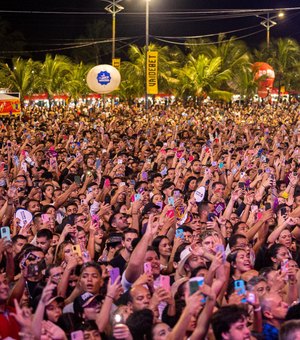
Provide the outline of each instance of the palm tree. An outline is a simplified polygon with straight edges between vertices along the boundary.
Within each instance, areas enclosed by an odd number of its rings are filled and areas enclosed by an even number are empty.
[[[252,70],[251,66],[245,65],[243,66],[238,68],[238,71],[233,73],[233,74],[229,81],[227,82],[229,86],[236,94],[240,94],[241,97],[245,96],[247,100],[254,96],[257,90],[257,83],[254,79],[253,71]]]
[[[66,79],[69,76],[72,65],[71,61],[65,56],[56,55],[53,59],[51,55],[47,55],[41,69],[39,86],[39,90],[48,93],[50,100],[53,94],[60,93],[65,93],[67,89],[66,86]]]
[[[244,42],[233,37],[226,39],[226,37],[223,33],[218,36],[218,41],[214,43],[207,39],[187,40],[186,47],[190,50],[192,55],[196,58],[198,55],[202,54],[211,59],[213,58],[220,57],[221,59],[221,71],[229,69],[234,71],[238,68],[248,64],[251,58],[251,55],[247,46]]]
[[[222,87],[226,81],[228,81],[232,73],[229,69],[221,71],[221,67],[222,61],[221,57],[215,57],[211,59],[202,54],[195,58],[191,53],[187,58],[187,62],[183,68],[178,70],[178,75],[179,81],[178,88],[178,94],[183,97],[191,95],[192,96],[203,98],[207,95],[215,99],[219,99],[230,100],[232,93],[223,90]]]
[[[76,100],[83,96],[87,95],[90,91],[86,83],[86,77],[88,72],[91,67],[88,65],[86,65],[81,62],[80,64],[72,64],[68,73],[65,79],[65,85],[64,87],[69,95]]]
[[[258,61],[263,61],[268,63],[274,68],[276,80],[274,81],[278,81],[278,89],[281,85],[285,85],[286,89],[291,89],[295,85],[299,86],[299,72],[300,47],[298,43],[294,40],[289,38],[281,38],[272,41],[269,50],[264,44],[261,49],[257,51],[255,51],[255,55]]]
[[[0,87],[8,88],[11,91],[16,91],[20,93],[21,100],[23,100],[24,96],[32,94],[36,90],[36,86],[38,82],[38,75],[41,68],[41,64],[32,60],[33,59],[26,60],[19,58],[14,58],[12,61],[12,67],[4,63],[0,64],[0,73],[2,74],[1,79],[1,83]]]

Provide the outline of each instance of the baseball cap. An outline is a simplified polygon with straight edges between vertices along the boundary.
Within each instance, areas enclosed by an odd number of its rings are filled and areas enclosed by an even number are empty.
[[[102,298],[103,297],[98,294],[95,295],[91,293],[87,292],[86,292],[75,298],[74,303],[74,310],[75,314],[77,312],[81,313],[85,307],[89,305],[92,301],[96,299],[101,302]]]

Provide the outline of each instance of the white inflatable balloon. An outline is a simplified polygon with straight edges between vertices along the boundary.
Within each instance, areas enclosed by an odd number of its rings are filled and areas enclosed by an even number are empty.
[[[121,77],[119,72],[116,68],[112,66],[107,64],[102,64],[104,65],[99,65],[94,67],[88,72],[87,77],[87,84],[91,90],[97,93],[102,94],[106,94],[111,92],[118,88],[121,81]]]

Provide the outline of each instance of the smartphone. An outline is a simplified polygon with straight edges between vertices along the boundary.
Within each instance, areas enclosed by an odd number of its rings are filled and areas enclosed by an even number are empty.
[[[262,169],[258,169],[258,174],[262,174],[263,170]]]
[[[77,331],[75,331],[71,333],[71,340],[84,340],[84,332],[81,330]]]
[[[144,265],[144,273],[148,274],[152,274],[152,267],[151,262],[145,262]]]
[[[125,186],[127,184],[124,182],[120,182],[118,186],[121,187]]]
[[[174,197],[168,197],[168,204],[172,206],[175,206]]]
[[[180,228],[176,229],[175,237],[176,236],[178,238],[183,239],[184,237],[183,230]]]
[[[75,177],[74,175],[74,180],[77,185],[81,185],[81,180],[80,176],[76,175]]]
[[[265,210],[270,210],[271,208],[271,202],[270,204],[269,202],[265,204]]]
[[[95,215],[92,216],[92,223],[98,223],[99,221],[99,216],[95,214]]]
[[[256,205],[251,205],[251,211],[252,213],[256,213],[258,210],[258,206]]]
[[[213,219],[217,216],[213,213],[209,213],[208,216],[208,220],[209,222],[213,222]]]
[[[160,210],[162,210],[163,206],[163,202],[157,202],[156,205],[159,206]]]
[[[39,269],[38,264],[29,264],[27,267],[27,273],[28,277],[34,277],[38,276],[39,273]]]
[[[287,281],[288,277],[288,273],[287,275],[288,269],[288,265],[289,259],[284,259],[281,263],[281,272],[286,274],[285,280],[286,279]]]
[[[27,164],[24,162],[22,162],[21,165],[21,169],[25,172],[27,172]]]
[[[110,204],[111,200],[110,196],[108,195],[106,195],[104,199],[104,203],[106,204]]]
[[[44,223],[49,223],[50,219],[50,216],[52,215],[46,214],[42,214],[41,216],[43,224]]]
[[[165,275],[160,275],[160,282],[159,286],[163,288],[167,291],[170,291],[170,277]]]
[[[117,164],[122,164],[123,163],[122,159],[118,159]]]
[[[166,214],[167,217],[172,218],[176,215],[175,214],[174,210],[168,210]]]
[[[123,316],[120,314],[115,314],[113,320],[113,325],[119,324],[123,324],[124,323]]]
[[[199,288],[198,281],[194,279],[196,279],[197,278],[193,278],[189,280],[189,291],[190,295],[192,295],[197,292]]]
[[[57,166],[57,162],[56,158],[52,157],[50,159],[50,165],[52,168],[56,168]]]
[[[255,294],[253,293],[248,293],[247,300],[249,303],[254,304],[255,302]]]
[[[180,196],[180,191],[178,190],[174,190],[173,194],[174,198],[179,198]]]
[[[3,226],[5,227],[1,227],[0,232],[0,237],[7,240],[7,241],[11,241],[10,228],[7,226]]]
[[[189,284],[190,296],[199,290],[199,287],[203,286],[204,282],[204,277],[200,277],[200,276],[198,277],[194,277],[189,280]]]
[[[106,188],[110,187],[110,179],[108,178],[106,178],[104,182],[104,187]]]
[[[145,171],[143,171],[141,175],[143,181],[148,181],[148,173]]]
[[[245,190],[245,183],[243,182],[239,182],[238,185],[239,188],[243,190]],[[241,177],[242,177],[242,176],[241,175]]]
[[[226,256],[224,246],[223,244],[220,244],[216,246],[216,253],[222,253],[222,260],[224,264],[226,260]]]
[[[138,201],[141,200],[141,194],[137,193],[139,194],[134,194],[134,201]]]
[[[120,275],[120,270],[117,266],[116,268],[113,268],[109,270],[111,280],[111,284],[115,284],[114,283]]]
[[[79,244],[75,244],[77,245],[73,245],[72,248],[73,253],[77,254],[79,257],[82,257],[82,253],[81,248]]]
[[[243,280],[238,280],[234,281],[234,288],[236,292],[239,296],[244,295],[246,295],[246,291],[245,284]],[[240,301],[243,303],[247,303],[246,298],[244,298]]]
[[[282,216],[287,214],[287,212],[286,207],[282,207],[280,210]]]

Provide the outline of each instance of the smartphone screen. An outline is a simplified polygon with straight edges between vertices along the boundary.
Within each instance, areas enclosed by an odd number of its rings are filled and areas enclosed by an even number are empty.
[[[80,185],[81,184],[81,180],[80,176],[76,176],[78,175],[74,176],[74,180],[77,185]]]
[[[11,240],[10,229],[8,226],[5,226],[0,229],[1,237],[1,238],[5,239],[9,241]]]

